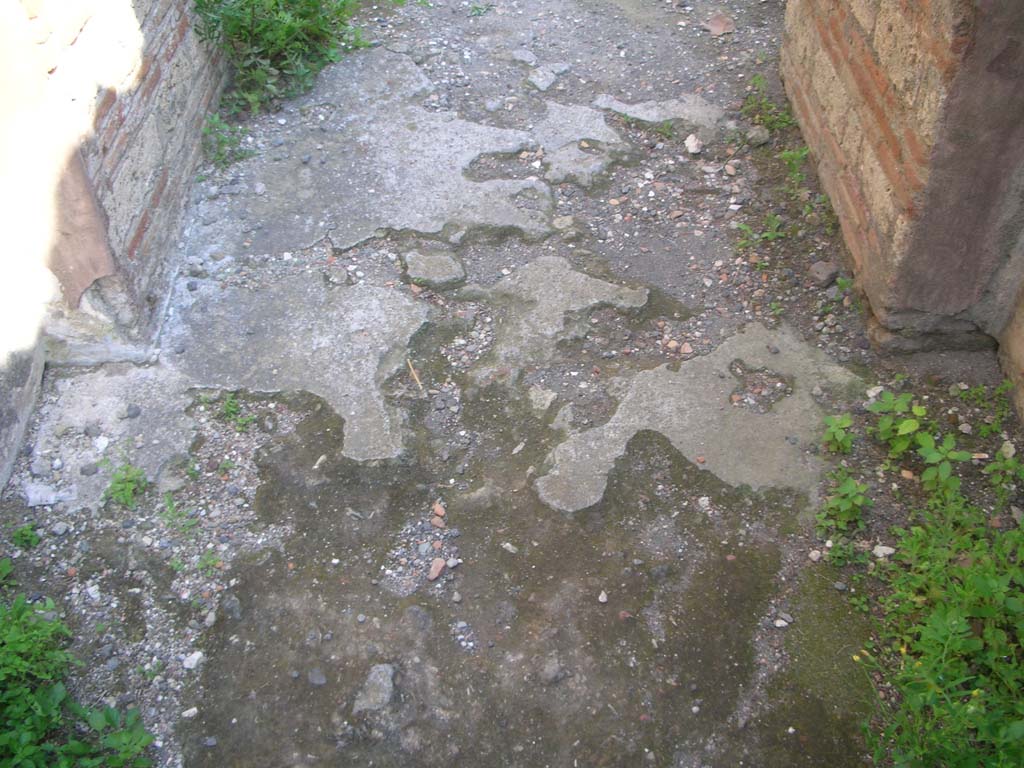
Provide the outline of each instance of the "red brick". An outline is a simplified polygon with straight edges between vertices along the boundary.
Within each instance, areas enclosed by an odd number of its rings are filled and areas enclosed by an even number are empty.
[[[105,88],[98,100],[93,119],[93,130],[98,132],[104,119],[114,105],[116,104],[118,96],[116,89],[110,88]]]
[[[131,238],[126,249],[126,257],[130,260],[134,260],[140,245],[148,230],[150,222],[150,214],[148,210],[144,210],[136,225]]]

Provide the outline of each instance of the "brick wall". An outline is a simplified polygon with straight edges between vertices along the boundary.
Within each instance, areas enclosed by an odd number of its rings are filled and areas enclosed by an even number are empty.
[[[225,66],[196,38],[191,19],[192,0],[14,0],[0,3],[0,207],[5,212],[3,273],[0,282],[0,486],[5,479],[34,399],[44,362],[59,361],[78,341],[100,359],[108,349],[129,356],[153,337],[176,265],[176,248],[184,199],[199,159],[202,122],[223,85]]]
[[[1012,191],[1024,164],[1024,4],[1018,0],[788,0],[781,69],[788,94],[839,218],[856,274],[875,314],[875,341],[905,348],[975,344],[1000,336],[1009,321],[1024,274],[1024,255],[1015,236],[1024,230],[1024,201]]]
[[[91,133],[82,144],[82,157],[99,205],[107,221],[108,242],[133,316],[128,324],[143,338],[151,330],[167,293],[185,195],[201,156],[201,128],[224,81],[222,61],[197,39],[191,20],[191,0],[144,0],[133,3],[145,39],[132,87],[122,90],[109,86],[96,93]]]

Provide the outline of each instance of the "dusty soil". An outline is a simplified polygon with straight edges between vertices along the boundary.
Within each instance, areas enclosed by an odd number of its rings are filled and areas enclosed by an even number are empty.
[[[22,455],[0,504],[5,526],[32,524],[44,537],[38,549],[16,552],[5,535],[0,547],[33,597],[53,596],[76,635],[76,695],[142,709],[159,766],[465,765],[540,766],[853,766],[870,764],[859,730],[876,694],[849,657],[871,633],[852,574],[808,554],[828,548],[814,534],[814,514],[834,458],[820,450],[823,415],[860,409],[876,383],[914,389],[980,452],[1017,435],[1011,417],[984,438],[978,429],[992,409],[960,398],[961,386],[996,385],[1000,377],[992,353],[879,358],[867,345],[860,298],[845,269],[843,246],[808,162],[795,182],[779,153],[801,147],[795,127],[757,137],[744,104],[759,73],[768,99],[782,99],[775,73],[783,3],[554,0],[473,4],[447,1],[367,11],[362,26],[377,45],[324,70],[313,93],[245,123],[250,159],[197,180],[185,229],[181,274],[153,365],[51,370]],[[877,505],[856,546],[869,551],[903,515],[916,481],[877,476],[880,455],[862,438],[846,464],[871,482]],[[443,287],[405,267],[409,252],[438,252],[466,278]],[[150,483],[128,507],[103,496],[116,469],[127,462],[144,470]],[[612,443],[596,503],[565,468]],[[592,105],[605,94],[634,110],[645,101],[676,117],[650,122]],[[736,32],[715,38],[700,23],[720,7],[736,21]],[[564,123],[545,119],[568,105]]]

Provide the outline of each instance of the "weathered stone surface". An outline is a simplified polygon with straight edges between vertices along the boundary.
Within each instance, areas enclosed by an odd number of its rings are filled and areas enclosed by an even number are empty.
[[[565,105],[548,100],[546,115],[531,132],[536,142],[544,148],[546,159],[549,165],[545,178],[553,183],[572,181],[587,187],[616,160],[626,155],[630,149],[619,134],[607,125],[601,112],[585,106]],[[581,140],[596,142],[598,146],[591,145],[591,151],[585,152],[578,146]]]
[[[632,437],[644,429],[663,433],[690,462],[702,458],[700,466],[731,485],[747,485],[753,488],[792,487],[813,497],[824,464],[805,447],[818,439],[818,427],[822,414],[809,392],[815,384],[846,388],[859,380],[785,327],[772,331],[754,323],[706,356],[686,361],[674,372],[665,366],[636,375],[612,419],[599,427],[574,435],[556,447],[547,460],[551,469],[535,483],[543,502],[562,511],[578,511],[599,502],[604,492],[609,471]],[[764,413],[730,406],[730,396],[737,384],[728,367],[735,359],[743,362],[745,368],[767,368],[793,380],[793,392]]]
[[[832,284],[838,276],[840,271],[839,265],[834,262],[820,260],[813,263],[808,271],[810,277],[813,282],[821,288],[825,288]]]
[[[557,81],[557,76],[547,68],[542,67],[533,70],[527,77],[527,81],[538,90],[545,93]]]
[[[786,6],[786,31],[781,60],[782,77],[799,124],[803,127],[823,185],[835,207],[860,285],[878,321],[907,348],[915,346],[911,334],[923,337],[917,347],[976,348],[980,334],[1002,337],[1003,344],[1014,344],[1004,333],[1016,308],[1024,275],[1024,197],[1020,193],[1024,162],[1024,142],[1019,141],[1024,99],[1021,77],[1019,32],[1024,26],[1024,4],[998,3],[982,13],[960,0],[934,0],[925,11],[872,0],[794,0]],[[868,68],[889,95],[881,102],[857,83]],[[1020,378],[1021,360],[1015,352],[1004,356],[1010,375]],[[932,39],[945,41],[942,55],[918,55]],[[849,55],[835,56],[837,41],[850,41]]]
[[[450,252],[430,251],[410,251],[403,256],[407,275],[414,283],[440,289],[451,287],[460,284],[465,278],[465,271],[457,259]]]
[[[200,297],[186,311],[172,336],[187,333],[192,341],[178,363],[182,371],[198,385],[263,391],[302,390],[321,395],[345,420],[344,455],[357,460],[392,458],[402,453],[401,414],[385,403],[379,385],[405,362],[406,342],[427,321],[428,308],[399,290],[365,285],[328,287],[319,275],[307,274],[284,279],[261,289],[233,288],[222,294]]]
[[[608,94],[603,94],[592,102],[594,107],[613,111],[644,122],[655,123],[678,120],[686,124],[706,129],[712,129],[724,116],[724,111],[696,94],[684,94],[676,99],[660,101],[648,101],[632,104],[621,101]]]
[[[44,358],[43,344],[37,343],[30,350],[12,353],[0,362],[0,488],[6,485],[32,408],[35,402],[43,372]]]
[[[395,667],[390,664],[379,664],[372,667],[366,680],[353,705],[352,711],[353,715],[363,712],[374,712],[382,710],[389,705],[394,693],[394,685]]]
[[[468,298],[476,297],[506,305],[511,315],[510,320],[498,329],[494,349],[471,374],[478,383],[496,380],[514,382],[524,364],[538,365],[551,358],[558,340],[570,338],[579,333],[579,323],[570,320],[568,314],[599,306],[612,306],[625,309],[642,307],[646,302],[648,293],[645,288],[627,288],[594,278],[572,269],[564,258],[544,256],[536,259],[489,289],[469,285],[462,293]]]
[[[39,455],[60,456],[64,469],[60,482],[54,489],[61,500],[74,499],[81,507],[100,504],[113,470],[127,459],[151,480],[158,478],[170,455],[186,455],[194,434],[193,420],[184,412],[192,399],[188,392],[191,382],[169,367],[158,365],[142,367],[118,365],[59,379],[54,384],[55,400],[41,405],[38,412],[39,425],[35,432],[33,451]],[[134,399],[147,404],[136,419],[122,419],[125,404]],[[85,440],[69,441],[67,435],[81,435]]]
[[[411,58],[379,48],[353,54],[322,72],[317,95],[306,99],[307,105],[330,109],[331,117],[298,133],[289,149],[290,163],[274,162],[272,153],[264,153],[238,165],[247,180],[264,185],[266,194],[243,193],[217,203],[249,211],[247,218],[264,224],[243,237],[244,220],[235,214],[217,217],[202,234],[205,250],[216,249],[226,253],[292,251],[330,236],[335,247],[345,249],[370,238],[382,228],[436,234],[447,225],[462,229],[495,228],[516,230],[531,239],[549,233],[550,190],[538,179],[471,181],[464,172],[483,153],[516,153],[535,145],[529,134],[461,120],[448,113],[425,110],[418,101],[433,87]],[[306,165],[298,160],[307,154],[317,160]]]

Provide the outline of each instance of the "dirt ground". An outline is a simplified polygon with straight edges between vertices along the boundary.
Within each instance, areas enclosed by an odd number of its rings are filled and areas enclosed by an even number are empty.
[[[78,697],[142,709],[160,766],[852,766],[869,765],[860,730],[876,695],[851,657],[872,632],[842,571],[818,558],[813,518],[832,459],[819,446],[825,414],[860,409],[875,385],[911,387],[976,439],[984,408],[958,397],[963,387],[1000,381],[993,352],[880,357],[871,349],[836,223],[805,159],[796,127],[765,122],[765,103],[784,104],[776,73],[783,3],[777,0],[674,3],[657,0],[436,1],[367,10],[361,23],[373,45],[324,70],[313,91],[243,125],[250,158],[196,180],[182,239],[182,265],[154,364],[51,369],[20,460],[0,504],[6,526],[36,526],[44,542],[30,551],[0,542],[32,596],[52,596],[76,633]],[[861,543],[882,543],[907,491],[878,483],[875,516]],[[126,464],[146,475],[130,506],[109,498],[108,487]],[[702,25],[718,10],[732,18],[736,30],[716,37]],[[869,475],[876,456],[857,453],[849,461]]]

